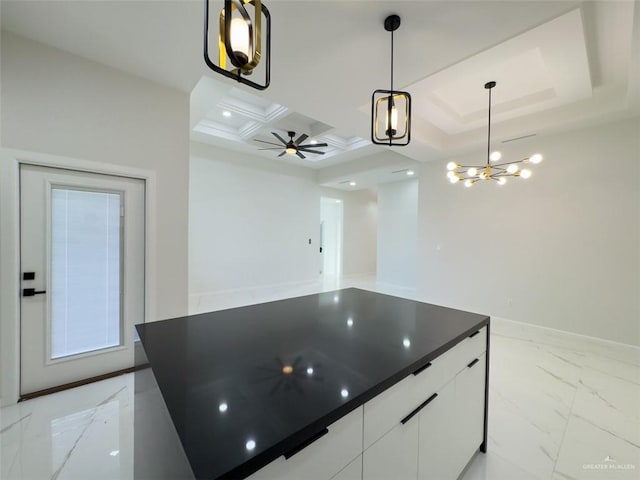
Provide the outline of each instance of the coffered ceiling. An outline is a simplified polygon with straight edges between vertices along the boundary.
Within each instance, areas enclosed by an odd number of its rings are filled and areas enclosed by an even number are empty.
[[[191,94],[191,139],[258,154],[273,162],[289,162],[318,170],[319,182],[343,189],[341,171],[368,178],[367,183],[398,177],[398,169],[480,148],[486,140],[487,81],[496,80],[497,86],[493,91],[493,134],[496,142],[532,135],[542,136],[569,129],[640,115],[640,6],[632,0],[592,2],[568,1],[294,1],[267,0],[273,21],[271,86],[264,92],[255,91],[207,70],[202,59],[202,5],[201,1],[2,1],[2,28]],[[413,98],[412,142],[408,147],[392,149],[369,145],[370,97],[374,89],[389,87],[389,35],[381,24],[389,13],[399,13],[403,23],[395,35],[395,86],[409,91]],[[259,140],[272,141],[272,130],[284,136],[289,129],[329,144],[323,157],[311,155],[305,161],[286,155],[279,158],[271,151],[259,151]],[[371,172],[386,165],[388,172],[371,180]]]

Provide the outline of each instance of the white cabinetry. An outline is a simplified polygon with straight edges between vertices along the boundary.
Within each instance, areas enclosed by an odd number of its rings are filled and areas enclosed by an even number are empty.
[[[459,466],[458,475],[483,441],[484,427],[484,401],[486,356],[483,354],[470,362],[470,365],[460,372],[455,379],[455,422],[453,430],[457,433],[454,438],[455,442],[454,453],[455,451],[454,463]]]
[[[455,428],[452,424],[455,420],[455,381],[452,380],[438,392],[438,397],[429,405],[421,411],[419,421],[419,438],[418,443],[420,451],[418,459],[417,479],[425,480],[442,480],[456,478],[455,455],[452,447],[456,433]]]
[[[364,405],[364,431],[363,480],[392,478],[400,480],[455,480],[483,441],[485,400],[485,373],[486,327],[467,338],[438,358],[423,372],[408,377]]]
[[[328,427],[328,433],[287,459],[283,455],[247,478],[253,480],[328,480],[337,475],[355,459],[361,455],[362,447],[363,407],[359,407]]]
[[[363,478],[374,480],[385,480],[394,479],[398,480],[411,479],[415,480],[417,473],[419,423],[416,418],[403,425],[399,422],[394,428],[379,439],[363,453]]]
[[[483,442],[484,432],[486,353],[487,328],[485,327],[462,341],[434,360],[425,368],[407,377],[327,428],[330,432],[288,459],[281,457],[249,477],[252,480],[276,479],[281,480],[303,479],[308,480],[455,480]]]
[[[362,480],[362,455],[360,455],[330,480]]]

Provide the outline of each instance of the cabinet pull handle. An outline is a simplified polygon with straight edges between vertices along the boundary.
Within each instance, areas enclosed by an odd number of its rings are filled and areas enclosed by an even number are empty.
[[[317,440],[328,433],[329,433],[329,429],[325,428],[297,446],[293,448],[284,454],[285,460],[290,458],[301,451],[305,448],[310,445]]]
[[[425,407],[439,395],[435,392],[434,394],[430,396],[427,400],[420,405],[405,417],[401,420],[401,424],[405,424]]]
[[[479,359],[477,358],[475,359],[467,365],[468,368],[472,368],[475,364],[479,362]]]
[[[472,334],[468,336],[470,337],[468,338],[472,338],[480,333],[480,330],[477,331]]]
[[[413,374],[415,376],[419,374],[423,371],[430,367],[432,364],[433,363],[429,362],[428,363],[414,371]]]

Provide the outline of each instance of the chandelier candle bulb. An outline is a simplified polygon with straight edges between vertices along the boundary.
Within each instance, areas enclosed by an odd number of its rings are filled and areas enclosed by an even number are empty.
[[[492,90],[496,85],[496,81],[491,81],[484,84],[485,89],[489,90],[489,95],[487,141],[486,162],[482,165],[469,165],[463,166],[453,161],[448,162],[446,166],[447,171],[446,175],[452,185],[461,181],[467,187],[471,187],[476,181],[493,179],[501,186],[506,184],[508,177],[521,177],[526,180],[531,177],[532,171],[528,169],[521,169],[521,164],[539,164],[543,158],[541,154],[537,153],[533,154],[529,157],[514,161],[506,161],[503,163],[497,163],[502,159],[503,155],[498,151],[491,151],[491,120]]]
[[[530,162],[534,164],[539,164],[543,159],[542,155],[536,153],[529,158]]]

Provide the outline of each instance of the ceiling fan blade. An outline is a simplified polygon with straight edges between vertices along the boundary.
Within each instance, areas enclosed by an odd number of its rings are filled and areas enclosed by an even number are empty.
[[[303,134],[294,142],[296,145],[300,145],[308,136],[307,134]]]
[[[325,153],[325,152],[313,150],[306,149],[302,150],[301,151],[305,153],[310,153],[324,155]]]
[[[303,159],[307,158],[299,151],[298,152],[297,150],[296,155],[302,159]]]
[[[277,156],[280,157],[281,157],[286,154],[286,151],[283,151],[282,153]]]
[[[257,139],[254,139],[254,141],[255,141],[267,144],[278,146],[280,146],[279,144],[272,142],[265,141]]]
[[[326,147],[329,145],[326,143],[319,143],[315,144],[311,144],[303,145],[299,145],[298,148],[313,148],[322,147]]]
[[[280,136],[277,132],[271,132],[278,140],[282,142],[283,145],[287,145],[288,141],[287,141]]]

